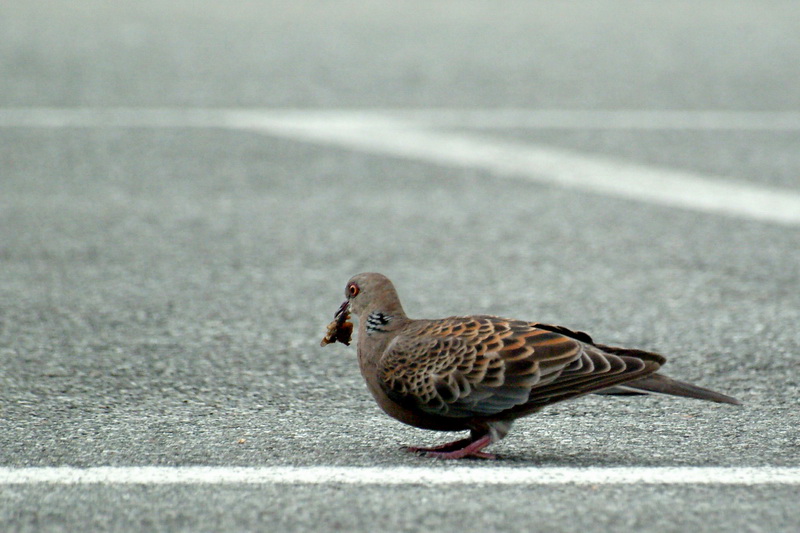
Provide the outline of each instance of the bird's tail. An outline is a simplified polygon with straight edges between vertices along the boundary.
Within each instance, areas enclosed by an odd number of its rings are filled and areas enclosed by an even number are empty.
[[[624,383],[620,388],[633,389],[633,392],[640,391],[692,398],[720,403],[740,405],[740,401],[732,397],[704,388],[676,380],[660,374],[654,373],[642,378],[632,381]]]

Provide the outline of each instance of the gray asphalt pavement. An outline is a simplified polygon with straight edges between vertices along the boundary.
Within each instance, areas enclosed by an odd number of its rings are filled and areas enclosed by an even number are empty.
[[[599,342],[640,347],[669,355],[668,374],[739,397],[745,406],[733,407],[669,398],[590,398],[560,405],[518,423],[508,438],[492,447],[508,466],[800,466],[800,228],[643,204],[518,180],[250,133],[210,128],[32,128],[0,127],[0,466],[299,465],[418,466],[452,468],[402,452],[402,445],[440,443],[448,436],[405,427],[379,413],[361,381],[352,346],[318,347],[326,325],[341,301],[344,282],[357,271],[380,271],[393,278],[410,316],[431,317],[479,312],[556,323],[590,332]],[[465,2],[342,2],[108,3],[11,0],[0,7],[0,107],[259,107],[336,108],[406,107],[755,110],[800,111],[800,9],[792,2]],[[797,486],[420,487],[416,486],[55,487],[31,484],[0,489],[0,530],[165,530],[530,531],[798,531]],[[635,132],[502,130],[490,134],[800,191],[800,132]]]

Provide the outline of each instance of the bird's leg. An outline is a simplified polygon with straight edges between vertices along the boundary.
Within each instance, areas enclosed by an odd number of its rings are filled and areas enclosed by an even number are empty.
[[[425,454],[429,457],[435,457],[441,459],[458,459],[466,457],[472,457],[484,459],[496,459],[495,455],[490,453],[479,451],[483,448],[492,443],[492,435],[486,434],[476,440],[468,439],[472,442],[459,449],[455,449],[451,451],[430,451]]]
[[[461,449],[470,444],[475,440],[471,437],[466,438],[432,447],[408,447],[406,451],[413,452],[446,452]]]
[[[426,448],[422,447],[409,447],[408,451],[425,453],[427,457],[434,457],[442,459],[456,459],[466,457],[472,457],[486,459],[496,459],[496,455],[480,451],[483,448],[493,442],[492,435],[487,433],[482,435],[473,434],[467,438],[433,447]]]

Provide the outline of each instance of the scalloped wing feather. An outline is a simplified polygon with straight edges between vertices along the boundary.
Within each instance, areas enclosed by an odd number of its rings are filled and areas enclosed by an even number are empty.
[[[656,370],[660,364],[606,352],[592,344],[589,335],[559,327],[487,316],[475,316],[415,321],[387,347],[379,363],[379,373],[382,385],[391,398],[400,403],[413,406],[433,415],[462,418],[502,416],[507,413],[527,413],[554,402],[606,388],[615,384],[642,377]]]

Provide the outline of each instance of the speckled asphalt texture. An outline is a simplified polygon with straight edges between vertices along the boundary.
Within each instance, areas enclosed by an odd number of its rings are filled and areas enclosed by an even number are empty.
[[[508,438],[492,447],[507,465],[587,466],[800,465],[800,228],[654,206],[517,180],[255,134],[217,129],[79,128],[0,128],[0,466],[197,465],[438,465],[402,451],[402,445],[439,443],[449,436],[407,428],[381,414],[361,383],[352,346],[318,347],[350,275],[369,269],[392,277],[411,317],[485,313],[556,323],[590,332],[599,342],[656,350],[670,357],[665,373],[739,397],[742,408],[671,398],[589,398],[556,406],[518,423]],[[411,107],[625,109],[710,109],[800,111],[800,10],[793,2],[580,2],[555,5],[549,2],[339,2],[111,3],[9,0],[0,9],[0,107],[268,107],[325,108]],[[0,530],[9,531],[73,530],[470,531],[798,531],[797,486],[418,487],[260,486],[224,487],[53,487],[9,486],[0,490]],[[668,132],[538,131],[513,129],[492,134],[800,191],[800,132]]]

